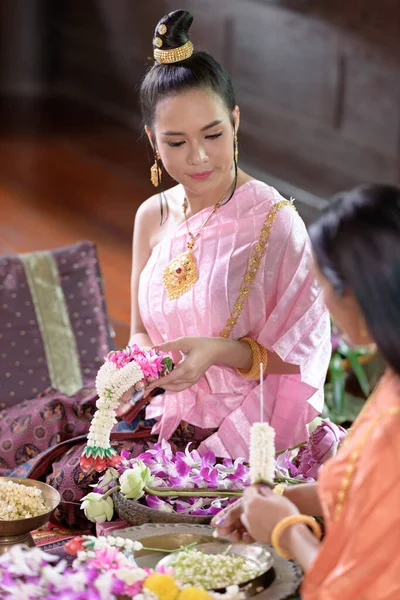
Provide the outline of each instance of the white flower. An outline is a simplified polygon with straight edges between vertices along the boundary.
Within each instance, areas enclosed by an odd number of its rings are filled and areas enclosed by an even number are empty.
[[[124,538],[120,537],[116,537],[115,540],[115,544],[117,548],[121,548],[125,545],[125,541]]]
[[[101,494],[92,492],[85,496],[82,500],[81,508],[83,509],[87,519],[93,522],[100,523],[112,520],[114,509],[113,502],[111,497],[104,498]]]
[[[275,430],[267,423],[254,423],[251,428],[250,435],[250,478],[252,484],[262,481],[273,482],[275,474]]]
[[[109,600],[110,597],[112,597],[112,582],[113,572],[106,572],[98,576],[94,583],[95,586],[99,592],[101,600]]]
[[[127,498],[137,500],[144,494],[143,488],[151,482],[153,478],[149,469],[142,461],[138,461],[135,467],[127,470],[121,475],[119,480],[121,493]]]
[[[99,370],[96,379],[96,387],[99,397],[96,403],[97,410],[93,418],[88,435],[88,446],[91,448],[101,448],[105,450],[110,448],[110,434],[113,427],[116,422],[115,411],[119,404],[119,400],[124,393],[134,385],[143,379],[143,373],[139,366],[133,361],[123,367],[118,369],[114,363],[109,362],[105,362]]]
[[[130,567],[123,567],[115,572],[116,577],[123,581],[128,585],[132,585],[137,582],[144,580],[148,576],[147,572],[143,569],[139,568],[134,568]]]
[[[40,515],[50,511],[46,504],[42,492],[39,488],[15,483],[11,481],[0,481],[0,520],[17,520]]]

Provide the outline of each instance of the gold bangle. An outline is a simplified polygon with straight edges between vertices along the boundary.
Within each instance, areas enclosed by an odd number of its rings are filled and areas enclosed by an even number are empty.
[[[258,379],[260,375],[260,363],[264,364],[263,365],[263,374],[265,375],[267,367],[268,361],[268,352],[266,348],[251,338],[243,337],[239,341],[243,342],[247,342],[252,352],[253,358],[252,368],[248,371],[238,368],[237,370],[240,375],[245,378],[250,379]]]
[[[320,540],[322,536],[322,531],[318,522],[312,517],[300,514],[301,515],[291,515],[281,520],[273,529],[271,537],[271,544],[279,555],[284,558],[290,560],[294,558],[280,547],[279,539],[284,530],[293,525],[301,523],[305,524],[311,528],[315,536]]]
[[[286,484],[280,483],[276,485],[275,484],[273,491],[275,493],[281,496],[283,496],[286,488],[288,486],[284,485]]]

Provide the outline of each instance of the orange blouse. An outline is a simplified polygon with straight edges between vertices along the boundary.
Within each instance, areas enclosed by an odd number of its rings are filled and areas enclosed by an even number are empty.
[[[388,371],[354,424],[351,432],[335,458],[331,459],[321,470],[318,482],[318,490],[328,531],[316,559],[304,580],[301,590],[302,600],[400,600],[400,378],[392,372]]]

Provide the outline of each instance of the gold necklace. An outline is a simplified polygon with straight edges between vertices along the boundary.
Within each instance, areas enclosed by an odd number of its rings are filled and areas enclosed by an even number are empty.
[[[191,289],[198,279],[198,272],[196,260],[192,251],[201,232],[211,218],[218,210],[221,206],[224,199],[229,193],[232,188],[232,185],[228,191],[214,206],[211,212],[202,224],[199,230],[194,234],[190,231],[187,216],[188,201],[185,196],[182,208],[184,215],[189,238],[187,242],[187,246],[188,250],[175,258],[168,264],[163,274],[163,282],[169,300],[176,299]]]

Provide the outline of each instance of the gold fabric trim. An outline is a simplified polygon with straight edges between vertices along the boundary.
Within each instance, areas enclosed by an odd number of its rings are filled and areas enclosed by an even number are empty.
[[[34,306],[44,346],[51,385],[55,389],[69,395],[73,394],[83,387],[83,383],[75,337],[71,325],[67,307],[60,281],[57,267],[54,259],[50,252],[35,252],[18,255],[24,267]]]
[[[237,322],[240,316],[250,292],[251,285],[255,278],[262,258],[267,245],[274,222],[281,208],[289,206],[296,210],[292,201],[286,200],[282,200],[273,205],[266,218],[262,227],[258,241],[250,259],[238,297],[234,305],[230,316],[219,337],[228,338]]]

